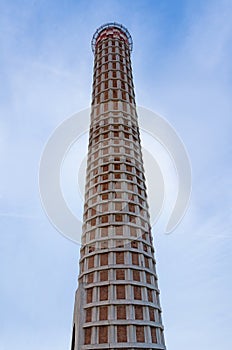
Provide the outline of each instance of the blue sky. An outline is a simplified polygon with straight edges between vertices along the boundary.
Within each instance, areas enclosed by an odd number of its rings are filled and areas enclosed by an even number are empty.
[[[93,59],[90,44],[92,35],[97,27],[109,21],[116,21],[125,25],[133,36],[134,48],[132,59],[137,103],[158,112],[166,117],[181,136],[188,151],[193,170],[193,185],[191,201],[187,214],[175,232],[170,235],[159,233],[155,236],[155,244],[166,340],[169,350],[221,349],[226,350],[232,348],[231,335],[231,218],[231,102],[232,6],[231,1],[192,1],[60,1],[2,1],[0,5],[0,73],[1,79],[0,102],[0,164],[1,170],[0,193],[0,268],[1,278],[0,349],[35,350],[53,350],[69,349],[75,289],[77,285],[79,247],[59,234],[50,224],[41,206],[38,185],[38,170],[40,158],[46,141],[57,125],[72,114],[90,105]]]

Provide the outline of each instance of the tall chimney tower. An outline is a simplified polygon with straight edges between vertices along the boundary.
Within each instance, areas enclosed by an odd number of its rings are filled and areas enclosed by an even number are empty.
[[[110,349],[118,350],[123,349],[166,349],[164,339],[154,254],[148,209],[146,189],[135,100],[130,54],[132,50],[132,39],[127,29],[118,23],[110,23],[100,27],[95,33],[92,40],[92,48],[94,55],[94,69],[92,103],[86,181],[82,239],[80,255],[79,285],[76,293],[71,350]]]

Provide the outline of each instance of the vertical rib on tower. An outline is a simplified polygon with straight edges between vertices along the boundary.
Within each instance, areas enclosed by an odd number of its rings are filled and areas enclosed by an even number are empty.
[[[92,47],[95,56],[91,118],[85,194],[84,216],[80,264],[79,281],[74,310],[73,333],[71,350],[90,349],[165,349],[154,255],[150,226],[143,164],[136,110],[130,55],[132,48],[132,39],[125,27],[115,23],[110,23],[99,28],[93,36]]]

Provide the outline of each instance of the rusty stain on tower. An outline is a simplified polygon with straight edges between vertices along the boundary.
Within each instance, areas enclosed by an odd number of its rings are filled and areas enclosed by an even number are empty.
[[[132,46],[132,40],[127,28],[113,22],[99,28],[95,33],[92,40],[92,49],[94,53],[94,69],[92,103],[86,181],[81,254],[80,261],[79,281],[75,301],[71,350],[90,349],[165,349],[154,254],[150,224],[140,140],[130,57]]]

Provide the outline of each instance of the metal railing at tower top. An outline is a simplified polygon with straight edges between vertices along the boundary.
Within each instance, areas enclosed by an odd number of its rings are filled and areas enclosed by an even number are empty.
[[[125,27],[121,24],[114,22],[110,22],[99,27],[95,32],[92,39],[91,44],[92,49],[93,53],[95,53],[95,49],[97,41],[97,40],[102,32],[105,30],[115,29],[119,30],[126,36],[128,43],[128,45],[131,52],[133,48],[133,43],[132,38],[127,28]]]

